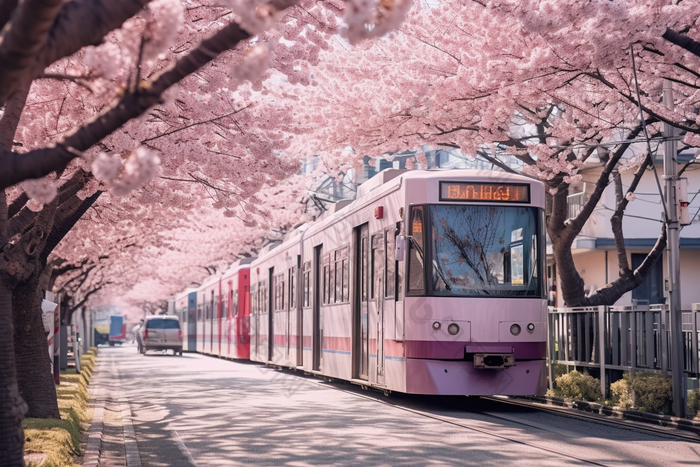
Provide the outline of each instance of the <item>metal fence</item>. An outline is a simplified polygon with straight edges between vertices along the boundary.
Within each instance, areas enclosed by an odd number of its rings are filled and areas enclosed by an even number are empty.
[[[627,372],[670,373],[670,314],[667,305],[636,305],[623,307],[613,307],[549,308],[548,352],[551,363],[577,367],[595,368],[600,375],[602,392],[606,393],[606,377],[612,369]],[[684,369],[687,376],[693,378],[700,376],[699,358],[700,326],[700,304],[693,304],[692,311],[682,311],[684,354]],[[550,388],[553,382],[552,366],[550,363]]]

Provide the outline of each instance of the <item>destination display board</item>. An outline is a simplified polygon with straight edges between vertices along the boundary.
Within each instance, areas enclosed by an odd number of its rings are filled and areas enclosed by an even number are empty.
[[[466,201],[516,203],[530,203],[530,188],[528,184],[492,183],[462,182],[446,182],[440,182],[440,201]]]

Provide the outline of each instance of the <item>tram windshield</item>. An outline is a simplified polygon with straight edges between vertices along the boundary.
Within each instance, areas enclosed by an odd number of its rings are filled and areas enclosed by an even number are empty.
[[[432,294],[448,296],[498,296],[539,297],[543,294],[541,269],[542,253],[539,249],[539,232],[538,209],[530,207],[456,205],[430,205],[428,209],[430,239],[424,239],[429,246],[427,266],[427,284]]]

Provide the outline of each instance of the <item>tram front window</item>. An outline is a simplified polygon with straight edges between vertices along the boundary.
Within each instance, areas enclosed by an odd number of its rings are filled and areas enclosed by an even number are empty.
[[[542,296],[541,258],[542,252],[538,252],[538,209],[530,207],[490,206],[431,205],[430,209],[431,259],[428,265],[432,271],[430,275],[433,294],[448,296],[502,296],[537,297]]]

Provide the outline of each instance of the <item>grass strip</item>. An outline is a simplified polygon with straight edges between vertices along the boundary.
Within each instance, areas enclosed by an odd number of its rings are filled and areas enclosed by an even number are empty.
[[[56,387],[58,403],[61,419],[48,419],[28,418],[23,421],[25,440],[24,448],[27,467],[78,467],[73,458],[82,454],[80,443],[83,432],[88,429],[92,414],[89,406],[88,385],[94,368],[97,351],[97,347],[91,347],[88,352],[81,356],[81,374],[76,374],[74,367],[65,371],[61,371],[60,384]]]

